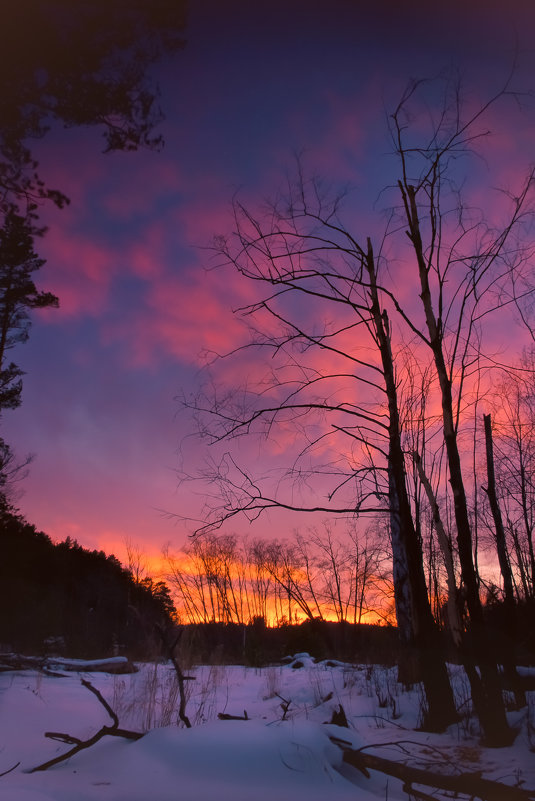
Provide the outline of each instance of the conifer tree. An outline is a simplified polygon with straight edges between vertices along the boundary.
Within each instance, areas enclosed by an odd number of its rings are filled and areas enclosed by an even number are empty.
[[[21,402],[22,380],[23,371],[12,361],[8,361],[8,351],[16,345],[27,341],[31,324],[29,311],[33,309],[58,306],[58,298],[50,292],[42,292],[37,289],[32,276],[45,264],[45,260],[38,257],[34,250],[31,218],[24,218],[11,207],[5,216],[3,226],[0,230],[0,414],[5,409],[17,408]]]

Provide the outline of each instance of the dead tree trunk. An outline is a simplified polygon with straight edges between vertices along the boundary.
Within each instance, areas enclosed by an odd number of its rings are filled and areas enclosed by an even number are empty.
[[[464,658],[472,692],[472,698],[487,744],[497,746],[509,744],[514,736],[508,725],[496,660],[486,632],[472,552],[472,536],[453,409],[452,383],[447,369],[443,344],[443,322],[437,318],[433,306],[428,266],[424,253],[416,196],[416,187],[399,182],[409,228],[407,234],[413,246],[416,257],[421,290],[420,295],[425,315],[429,346],[432,353],[441,394],[443,433],[453,498],[459,556],[464,589],[470,620],[470,634],[481,673],[471,669],[470,643],[466,642]]]
[[[431,508],[439,545],[441,549],[446,570],[448,591],[447,610],[449,627],[455,646],[459,648],[462,641],[462,623],[458,603],[458,594],[451,545],[444,526],[436,497],[429,480],[425,473],[420,455],[414,451],[413,457],[421,483],[427,495]]]
[[[509,685],[514,691],[516,707],[520,708],[526,704],[525,694],[519,684],[515,662],[516,618],[516,609],[512,571],[507,552],[505,531],[496,489],[491,415],[487,413],[484,417],[485,440],[486,446],[487,485],[484,489],[487,495],[493,518],[495,530],[497,553],[504,585],[504,601],[505,621],[508,638],[511,648],[507,648],[503,656],[504,673]]]
[[[431,611],[424,572],[421,544],[416,532],[407,490],[405,463],[401,442],[401,428],[389,322],[386,310],[381,310],[377,287],[375,261],[371,242],[368,238],[366,265],[370,283],[370,307],[377,343],[381,357],[389,414],[389,442],[388,461],[390,516],[392,533],[392,547],[399,550],[394,555],[394,566],[397,558],[401,564],[397,567],[406,571],[406,586],[396,589],[396,611],[402,603],[403,621],[407,616],[411,629],[409,633],[402,630],[402,634],[410,636],[410,641],[404,645],[415,652],[428,705],[426,727],[437,730],[442,730],[458,719],[452,690],[447,670],[443,645]]]

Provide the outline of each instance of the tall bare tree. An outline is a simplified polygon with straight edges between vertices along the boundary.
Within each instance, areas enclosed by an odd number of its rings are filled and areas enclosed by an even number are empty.
[[[486,112],[509,93],[508,85],[474,113],[464,112],[457,84],[449,87],[451,93],[437,122],[433,124],[425,145],[414,147],[407,134],[410,102],[419,85],[412,84],[393,116],[392,132],[401,167],[401,177],[398,184],[402,199],[401,219],[413,252],[425,326],[399,306],[399,312],[412,332],[431,353],[436,373],[442,412],[442,432],[446,451],[464,593],[470,620],[471,635],[480,667],[479,673],[474,669],[467,645],[465,649],[465,666],[469,675],[474,700],[486,740],[493,745],[506,744],[512,735],[507,724],[496,661],[485,629],[473,554],[472,531],[458,433],[466,384],[481,348],[480,320],[502,308],[517,276],[525,270],[526,254],[518,239],[523,223],[531,216],[530,195],[534,174],[531,170],[517,193],[509,195],[510,206],[505,223],[496,228],[464,201],[453,168],[454,160],[470,154],[471,149],[486,130],[479,127]]]
[[[494,419],[495,434],[494,439],[498,490],[498,494],[506,519],[505,524],[510,546],[511,561],[515,561],[515,569],[520,587],[520,595],[526,600],[535,598],[535,430],[535,353],[532,346],[523,355],[518,365],[509,371],[497,384],[496,412]]]
[[[257,330],[255,344],[269,350],[279,361],[268,388],[264,382],[260,394],[245,390],[223,406],[202,394],[188,403],[204,420],[205,432],[216,443],[258,430],[268,435],[288,420],[303,432],[303,447],[289,473],[290,480],[315,482],[318,475],[331,481],[326,502],[320,505],[313,491],[311,503],[296,503],[277,492],[270,494],[227,454],[205,474],[205,478],[220,486],[225,505],[209,510],[204,532],[242,513],[253,518],[272,507],[350,516],[381,512],[389,514],[397,617],[406,652],[418,661],[418,677],[424,681],[429,709],[428,725],[442,729],[456,718],[455,704],[427,594],[420,541],[416,533],[407,486],[390,319],[378,285],[380,255],[376,257],[369,237],[362,247],[337,218],[340,197],[327,198],[316,181],[307,182],[300,172],[285,198],[272,207],[268,220],[256,220],[242,204],[235,202],[237,244],[219,241],[219,250],[246,278],[273,287],[269,294],[243,311],[250,316],[267,316],[279,332]],[[330,317],[319,327],[315,318],[303,319],[287,302],[289,293],[303,296],[303,302],[315,308],[320,300]],[[330,463],[305,467],[319,447],[330,449]],[[311,618],[312,612],[293,586],[289,594]],[[417,674],[407,672],[410,660],[406,661],[405,680],[414,680]],[[318,356],[328,356],[326,367],[318,365]]]
[[[455,719],[455,707],[426,587],[418,508],[422,494],[409,494],[398,357],[409,346],[431,371],[430,390],[440,413],[434,417],[434,435],[443,441],[449,495],[468,622],[461,649],[484,739],[494,746],[511,741],[495,657],[486,632],[473,557],[472,527],[459,431],[463,424],[474,372],[480,370],[483,323],[513,301],[513,286],[526,267],[526,251],[521,244],[522,227],[530,217],[531,172],[518,191],[509,195],[505,222],[496,227],[464,198],[460,186],[467,170],[459,170],[459,160],[468,160],[483,132],[479,127],[490,108],[509,97],[508,84],[473,113],[465,113],[458,84],[449,82],[437,118],[426,112],[430,125],[411,126],[427,84],[411,83],[391,119],[391,132],[400,172],[385,234],[377,242],[346,222],[343,193],[330,194],[320,180],[305,178],[299,164],[296,177],[264,213],[257,215],[235,200],[235,235],[216,240],[216,251],[258,288],[258,300],[240,310],[252,322],[253,346],[270,354],[270,369],[256,388],[248,387],[221,403],[219,396],[199,395],[184,402],[194,409],[213,445],[225,443],[243,435],[271,435],[291,426],[302,445],[279,483],[264,481],[227,452],[201,477],[219,486],[223,502],[206,509],[205,531],[243,514],[251,520],[271,508],[354,516],[383,513],[389,517],[397,620],[402,638],[416,656],[429,708],[429,722],[440,728]],[[404,292],[393,276],[402,272],[413,293]],[[395,262],[389,263],[386,244],[395,252]],[[411,455],[411,469],[424,454]],[[451,591],[456,580],[450,563]]]

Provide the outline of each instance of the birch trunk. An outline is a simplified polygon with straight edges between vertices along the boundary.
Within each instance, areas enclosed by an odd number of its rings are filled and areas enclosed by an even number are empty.
[[[389,412],[389,447],[388,464],[390,515],[394,570],[394,580],[400,582],[395,591],[397,614],[399,609],[402,636],[410,636],[408,651],[414,653],[425,692],[428,707],[426,727],[436,730],[442,730],[458,719],[453,694],[446,667],[444,651],[439,632],[432,615],[425,580],[421,544],[416,532],[407,490],[405,463],[401,442],[401,428],[394,365],[391,347],[391,335],[387,312],[380,307],[376,277],[376,269],[371,242],[368,238],[368,250],[366,264],[370,282],[370,309],[381,359]]]
[[[445,362],[442,323],[437,320],[433,307],[427,264],[424,255],[416,197],[416,189],[410,185],[400,185],[409,226],[408,236],[412,243],[416,257],[421,290],[420,297],[423,305],[430,346],[432,352],[441,395],[443,434],[446,449],[450,483],[452,489],[457,535],[457,540],[462,577],[470,621],[472,643],[465,642],[465,651],[472,645],[480,668],[480,675],[465,663],[471,686],[472,698],[487,744],[495,746],[505,745],[511,742],[513,736],[506,719],[504,701],[496,661],[485,628],[472,552],[472,538],[453,411],[452,385]],[[465,658],[472,659],[471,655],[465,654]]]

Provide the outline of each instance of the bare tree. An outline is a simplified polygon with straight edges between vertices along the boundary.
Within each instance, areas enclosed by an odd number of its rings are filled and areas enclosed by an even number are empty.
[[[197,550],[190,547],[184,550],[183,554],[173,554],[168,547],[164,549],[164,556],[167,568],[167,580],[173,589],[176,598],[178,611],[190,623],[207,623],[215,620],[215,611],[211,602],[213,597],[209,592],[209,585],[203,567],[202,560],[198,558]]]
[[[265,553],[266,557],[265,565],[271,576],[276,587],[280,590],[279,597],[281,613],[281,618],[291,623],[298,619],[302,613],[308,620],[313,620],[318,609],[313,592],[310,592],[310,557],[302,539],[298,543],[298,547],[289,542],[275,540],[269,543]],[[305,561],[305,568],[301,567],[303,557]],[[286,613],[284,609],[284,598],[286,602]]]
[[[366,613],[380,614],[384,594],[384,575],[382,550],[369,532],[361,533],[351,526],[346,538],[336,537],[327,523],[323,530],[314,529],[304,535],[297,531],[290,540],[240,540],[236,537],[209,535],[188,544],[179,555],[172,555],[167,548],[164,554],[168,569],[167,579],[172,586],[183,619],[189,623],[223,622],[250,623],[257,619],[294,622],[301,618],[361,622]],[[378,593],[378,583],[383,591]]]
[[[516,570],[524,599],[533,599],[535,595],[535,550],[534,546],[535,510],[535,351],[531,348],[526,351],[517,367],[509,371],[497,385],[496,412],[494,416],[496,465],[499,502],[503,508],[506,519],[505,525],[510,539],[511,558],[516,558]]]
[[[315,614],[314,616],[320,619],[324,617],[323,610],[326,606],[328,602],[325,596],[324,589],[324,581],[325,577],[324,570],[325,566],[319,557],[317,543],[313,535],[306,537],[295,531],[294,538],[296,556],[300,563],[304,572],[303,578],[309,595],[312,609]],[[330,610],[327,607],[327,614]]]
[[[147,561],[145,553],[139,544],[135,542],[129,537],[124,537],[124,543],[127,559],[127,567],[136,583],[139,584],[148,576]]]
[[[271,369],[257,386],[226,396],[202,394],[185,402],[201,421],[202,432],[216,447],[244,435],[271,436],[290,425],[302,444],[280,481],[270,483],[226,452],[200,476],[218,487],[220,502],[206,508],[204,530],[216,528],[242,514],[252,521],[270,507],[353,517],[388,514],[397,622],[407,652],[414,652],[425,689],[431,725],[444,726],[455,718],[455,707],[426,587],[418,506],[423,494],[410,492],[403,428],[405,420],[397,357],[410,346],[431,371],[430,387],[439,409],[434,430],[443,443],[445,458],[444,485],[450,502],[469,628],[463,635],[462,652],[484,738],[489,744],[502,745],[510,740],[496,661],[485,627],[473,554],[472,528],[460,436],[471,386],[480,370],[483,324],[512,301],[514,283],[526,268],[526,250],[521,247],[522,229],[530,214],[531,172],[518,191],[507,196],[510,206],[505,222],[494,228],[482,212],[471,207],[461,193],[458,160],[468,158],[484,131],[478,127],[489,109],[510,95],[507,85],[479,109],[465,116],[458,84],[449,81],[437,120],[430,112],[428,135],[418,120],[417,139],[410,125],[426,83],[411,83],[391,119],[391,131],[399,168],[396,196],[383,237],[374,245],[371,237],[352,230],[345,222],[342,193],[330,194],[321,181],[304,177],[301,166],[285,191],[258,216],[235,200],[235,236],[216,240],[216,252],[258,288],[259,299],[239,311],[250,320],[254,347],[269,354]],[[402,264],[404,282],[412,282],[414,294],[403,292],[393,276]],[[396,260],[389,264],[388,253],[396,242]],[[424,453],[416,453],[415,468]]]
[[[351,571],[351,582],[353,586],[354,609],[353,616],[353,624],[359,624],[363,622],[363,616],[369,613],[379,617],[388,618],[388,614],[383,612],[384,598],[392,595],[388,589],[389,577],[385,574],[391,572],[385,569],[385,562],[388,558],[388,554],[381,543],[375,526],[371,523],[363,532],[354,524],[349,527],[348,535],[351,544],[346,546],[347,557]]]
[[[398,624],[405,643],[404,653],[417,658],[429,705],[429,724],[440,729],[456,718],[454,701],[427,594],[420,542],[416,533],[407,488],[390,319],[381,301],[378,280],[380,255],[376,257],[369,237],[363,248],[337,219],[340,198],[327,199],[317,181],[307,182],[300,172],[286,197],[273,206],[267,222],[255,219],[242,204],[235,202],[237,247],[223,240],[218,243],[220,251],[246,277],[274,288],[268,296],[242,311],[249,316],[266,316],[278,329],[278,333],[257,331],[255,344],[268,350],[282,362],[258,395],[247,389],[228,398],[225,404],[202,395],[188,403],[202,420],[203,433],[217,443],[257,431],[269,436],[277,426],[289,421],[303,433],[304,444],[287,476],[294,485],[306,481],[312,488],[312,502],[299,503],[285,499],[277,489],[271,494],[227,453],[203,475],[219,487],[224,504],[207,511],[207,522],[198,533],[218,527],[241,513],[253,519],[270,507],[351,516],[378,512],[389,513],[394,570],[394,585]],[[306,302],[325,304],[332,317],[322,325],[293,316],[286,303],[288,292],[303,295]],[[283,565],[289,604],[293,599],[309,618],[314,616],[309,604],[298,591],[288,560]],[[319,477],[331,483],[325,504],[317,503],[314,485]],[[328,464],[307,466],[318,448],[331,449]],[[327,369],[316,365],[317,353],[329,356]],[[406,664],[405,681],[415,680],[415,673],[407,674],[409,659]],[[356,346],[347,348],[349,334]],[[275,568],[271,574],[280,582]]]
[[[503,581],[504,593],[505,619],[511,646],[503,657],[504,667],[504,672],[510,683],[514,692],[516,705],[519,709],[526,704],[526,698],[520,682],[516,668],[515,654],[516,650],[516,634],[517,628],[513,576],[506,543],[506,533],[502,513],[497,494],[496,483],[491,414],[486,414],[484,418],[485,441],[486,447],[487,485],[484,489],[487,495],[492,515],[498,560]]]
[[[266,564],[266,541],[257,539],[251,543],[246,543],[246,548],[247,560],[249,567],[253,614],[252,618],[258,618],[267,623],[269,616],[269,604],[272,594],[272,579]]]
[[[524,268],[526,255],[516,239],[517,232],[530,212],[529,201],[534,172],[529,173],[518,193],[510,198],[511,209],[506,223],[495,230],[489,222],[464,205],[451,170],[452,160],[468,153],[482,133],[477,127],[488,108],[506,96],[507,86],[474,114],[464,117],[457,85],[438,123],[432,125],[430,137],[423,147],[411,147],[406,138],[409,102],[418,87],[415,83],[403,98],[393,117],[393,136],[403,172],[398,184],[403,203],[401,214],[415,259],[425,328],[416,323],[416,319],[398,306],[399,312],[413,333],[432,354],[440,391],[443,431],[454,510],[461,571],[472,635],[480,667],[480,675],[474,670],[470,656],[465,652],[465,667],[469,673],[473,698],[487,742],[497,745],[506,743],[512,736],[507,724],[496,661],[486,634],[473,559],[472,533],[458,435],[464,388],[480,350],[479,328],[482,318],[503,307],[506,288],[510,287],[511,279]],[[455,217],[448,216],[453,207]]]

